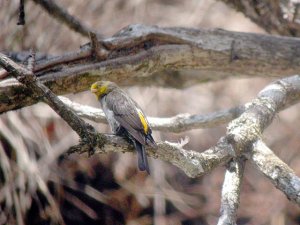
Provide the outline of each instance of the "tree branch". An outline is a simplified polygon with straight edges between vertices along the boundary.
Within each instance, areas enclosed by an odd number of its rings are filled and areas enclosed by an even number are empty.
[[[300,76],[298,75],[285,78],[276,81],[264,88],[252,102],[245,105],[246,109],[244,113],[238,118],[234,120],[228,125],[227,132],[227,136],[228,140],[233,146],[235,150],[235,154],[239,155],[251,146],[256,140],[260,138],[264,130],[272,121],[274,117],[279,111],[283,109],[289,105],[299,101],[300,99]]]
[[[300,76],[296,75],[291,77],[281,79],[274,82],[264,88],[252,102],[245,104],[245,112],[239,117],[231,122],[226,136],[221,138],[216,145],[200,153],[196,151],[187,151],[182,148],[183,145],[166,142],[158,143],[158,149],[156,150],[147,148],[147,152],[150,156],[170,162],[183,170],[188,176],[193,177],[200,176],[211,171],[215,168],[227,162],[234,156],[239,156],[247,151],[251,149],[252,144],[258,139],[263,131],[270,123],[277,112],[299,101],[300,101]],[[104,153],[112,151],[123,152],[133,151],[128,148],[128,144],[125,144],[123,139],[113,136],[106,136],[106,141],[104,145],[101,145],[101,149],[96,148],[96,152],[100,153]],[[76,152],[81,153],[89,151],[85,144],[80,144],[71,148],[70,153]]]
[[[274,1],[262,0],[258,1],[254,0],[237,0],[233,1],[225,0],[221,0],[238,11],[242,12],[245,16],[249,18],[255,23],[265,29],[267,32],[279,34],[287,36],[300,36],[300,26],[298,14],[298,10],[299,2],[291,0],[281,1]]]
[[[239,205],[239,201],[241,189],[241,185],[243,177],[244,170],[245,164],[245,160],[241,158],[240,158],[235,161],[231,161],[228,163],[222,189],[221,208],[220,213],[221,211],[221,215],[218,222],[218,225],[232,225],[236,224],[237,210]]]
[[[54,94],[44,85],[38,80],[36,78],[32,71],[20,66],[14,62],[4,55],[0,53],[0,65],[13,75],[17,80],[25,85],[35,93],[40,96],[44,98],[48,105],[67,122],[72,129],[80,136],[81,140],[89,145],[90,152],[95,144],[97,137],[103,141],[98,134],[98,137],[93,127],[84,121],[79,117],[70,109],[61,102],[58,97]],[[30,62],[34,63],[34,59]]]
[[[146,147],[147,155],[157,159],[163,160],[172,164],[176,166],[182,170],[188,176],[193,178],[204,175],[221,164],[229,160],[231,156],[227,152],[233,151],[228,143],[224,139],[220,139],[217,145],[212,147],[201,153],[191,150],[184,150],[183,147],[188,141],[186,140],[182,140],[181,143],[161,142],[157,143],[158,147],[157,149],[153,149],[148,146]],[[114,135],[110,135],[104,134],[105,138],[105,142],[100,141],[96,144],[94,149],[96,154],[101,154],[111,152],[135,152],[133,146],[126,141],[122,138]],[[89,152],[87,143],[81,143],[78,145],[73,146],[69,149],[68,154],[77,153],[81,154]]]
[[[18,65],[4,55],[0,53],[0,65],[2,66],[25,85],[40,96],[44,96],[47,104],[59,114],[81,138],[80,144],[71,148],[70,153],[75,152],[80,152],[78,153],[86,152],[90,153],[94,146],[98,153],[105,153],[109,151],[132,151],[132,146],[127,143],[126,141],[119,137],[112,135],[105,135],[95,132],[95,129],[81,119],[71,110],[66,106],[46,87],[38,81],[32,72]],[[211,165],[217,162],[214,160],[209,159],[222,152],[219,148],[223,147],[224,143],[220,143],[219,146],[210,149],[209,155],[204,154],[200,154],[196,152],[183,150],[182,147],[186,142],[179,144],[166,142],[158,144],[159,147],[162,151],[151,149],[148,150],[153,157],[168,161],[179,167],[188,175],[192,177],[209,171]]]
[[[148,150],[151,155],[170,162],[179,167],[191,177],[199,176],[210,171],[214,168],[230,159],[232,155],[237,154],[241,154],[249,143],[253,142],[263,130],[272,120],[276,112],[300,100],[300,77],[298,75],[279,80],[263,89],[255,100],[245,106],[246,110],[240,117],[229,124],[227,137],[220,139],[219,143],[214,147],[202,153],[195,152],[182,149],[182,145],[167,142],[159,144],[160,151]],[[85,152],[90,152],[91,146],[97,146],[100,152],[113,151],[119,150],[123,152],[127,150],[118,146],[118,143],[112,142],[116,140],[120,141],[118,137],[113,137],[113,140],[108,139],[107,136],[95,133],[93,128],[86,124],[72,111],[62,104],[58,98],[35,78],[31,72],[18,65],[2,54],[0,54],[0,64],[8,71],[12,73],[18,80],[26,85],[40,96],[45,95],[48,103],[61,117],[65,119],[74,130],[78,132],[83,141],[77,146],[72,148],[72,151]],[[76,122],[68,120],[75,118]],[[231,144],[226,141],[229,140]],[[126,147],[128,150],[128,143]],[[234,147],[234,153],[232,147]]]
[[[147,117],[152,129],[154,130],[172,132],[177,133],[193,129],[206,128],[210,128],[215,127],[219,125],[227,123],[236,118],[244,111],[244,107],[242,106],[216,112],[206,115],[197,115],[183,114],[179,114],[175,116],[167,118],[151,117]],[[107,123],[106,118],[102,109],[80,104],[72,101],[65,97],[59,96],[60,100],[66,105],[74,111],[78,115],[83,118],[85,118],[95,122],[102,123]]]
[[[294,55],[300,55],[300,48],[294,48],[300,44],[300,40],[293,38],[280,37],[224,31],[219,29],[213,30],[199,30],[183,28],[162,28],[139,25],[132,25],[123,29],[113,37],[100,41],[100,44],[106,51],[100,61],[95,62],[90,44],[83,46],[81,50],[54,58],[48,61],[44,61],[37,64],[34,72],[39,77],[40,81],[50,88],[57,95],[80,92],[89,88],[90,84],[97,80],[108,78],[112,81],[116,81],[121,85],[156,85],[181,88],[197,83],[209,80],[216,80],[231,76],[260,76],[269,77],[290,75],[298,72],[300,68],[300,59]],[[38,96],[27,97],[18,93],[30,93],[30,90],[18,85],[14,79],[6,79],[0,83],[0,113],[37,103]],[[158,73],[164,71],[163,75]]]
[[[26,63],[26,60],[30,57],[31,53],[30,51],[23,51],[19,52],[15,51],[3,51],[2,53],[4,54],[14,61],[18,63]],[[38,61],[45,61],[49,60],[55,56],[44,53],[36,53],[35,56],[36,61],[38,64]]]
[[[262,140],[259,140],[253,144],[253,150],[252,148],[251,158],[253,162],[256,166],[274,185],[286,195],[288,199],[294,202],[300,206],[300,177],[296,176],[293,170],[273,153],[271,149],[268,148]]]
[[[36,4],[40,5],[49,15],[58,20],[66,25],[72,30],[84,36],[89,37],[89,33],[91,32],[95,33],[95,31],[83,24],[79,20],[68,13],[65,9],[60,6],[53,0],[33,0]],[[98,33],[97,34],[100,39],[103,36]]]

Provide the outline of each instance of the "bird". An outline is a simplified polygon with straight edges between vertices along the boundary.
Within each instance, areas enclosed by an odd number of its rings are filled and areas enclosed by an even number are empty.
[[[100,103],[109,125],[113,133],[119,136],[125,137],[128,141],[132,142],[137,152],[138,163],[138,167],[140,171],[145,171],[150,175],[150,171],[147,157],[145,149],[145,146],[148,145],[156,149],[157,145],[152,135],[152,131],[148,121],[145,114],[137,103],[125,92],[115,83],[110,81],[97,81],[91,85],[90,91],[94,93],[97,99]]]

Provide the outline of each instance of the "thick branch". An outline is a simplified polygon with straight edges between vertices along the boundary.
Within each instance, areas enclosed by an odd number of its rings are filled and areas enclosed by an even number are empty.
[[[274,185],[286,195],[288,199],[294,202],[300,206],[300,177],[296,176],[293,170],[273,153],[271,149],[270,149],[260,140],[259,140],[253,144],[253,148],[251,158],[254,163],[257,167],[265,176],[269,178]]]
[[[232,225],[236,224],[237,210],[239,205],[239,201],[241,189],[241,185],[243,177],[245,162],[242,158],[240,158],[236,161],[231,161],[229,162],[227,167],[222,189],[221,208],[221,215],[218,222],[218,225]]]
[[[38,4],[51,16],[55,19],[56,19],[65,24],[71,29],[83,35],[84,36],[89,37],[89,33],[94,31],[83,24],[76,18],[69,14],[65,9],[60,6],[53,0],[32,0],[37,4]]]
[[[260,138],[265,128],[270,124],[277,113],[289,105],[299,101],[300,99],[300,78],[299,74],[294,76],[290,77],[279,80],[271,84],[266,87],[259,93],[257,98],[250,103],[245,105],[246,111],[238,118],[232,121],[229,125],[227,131],[227,137],[229,142],[234,146],[235,152],[238,156],[242,152],[243,152],[251,146],[256,140]]]
[[[215,127],[219,125],[227,123],[239,116],[244,111],[244,107],[238,107],[227,110],[224,110],[206,115],[201,115],[179,114],[172,117],[166,118],[152,117],[148,117],[149,122],[153,130],[172,132],[177,133],[193,129],[206,128],[210,128]],[[90,106],[82,105],[78,103],[73,102],[67,98],[60,96],[59,98],[70,108],[78,115],[84,118],[100,123],[108,123],[103,112],[100,108],[95,108]]]
[[[79,51],[71,53],[37,64],[35,72],[39,79],[55,93],[59,95],[69,93],[74,93],[88,89],[91,83],[97,80],[108,78],[113,81],[117,81],[121,85],[138,85],[152,84],[180,88],[208,80],[216,80],[231,76],[262,76],[269,77],[290,75],[298,72],[300,68],[300,58],[295,56],[300,55],[300,40],[291,38],[233,32],[221,30],[199,30],[183,28],[162,28],[139,25],[132,25],[124,29],[111,38],[103,40],[100,44],[105,49],[105,53],[99,62],[95,62],[90,45],[86,45]],[[29,89],[16,85],[15,79],[8,79],[0,82],[0,112],[19,108],[36,103],[36,99],[27,97],[18,93],[30,93]],[[164,71],[163,75],[158,73]]]

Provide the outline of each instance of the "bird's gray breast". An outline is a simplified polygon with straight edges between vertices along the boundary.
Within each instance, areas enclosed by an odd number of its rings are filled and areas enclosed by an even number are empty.
[[[104,98],[101,98],[100,102],[104,113],[108,122],[113,133],[116,133],[120,125],[120,123],[116,120],[114,116],[114,112],[110,109],[109,108],[106,101],[106,96],[102,97]]]

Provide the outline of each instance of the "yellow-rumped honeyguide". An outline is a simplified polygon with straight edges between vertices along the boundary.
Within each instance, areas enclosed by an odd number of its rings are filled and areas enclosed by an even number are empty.
[[[125,137],[132,141],[134,145],[137,152],[138,158],[138,166],[141,171],[146,171],[150,174],[148,162],[145,149],[145,145],[149,145],[154,148],[158,148],[151,134],[152,131],[145,115],[141,109],[136,102],[132,99],[121,89],[114,83],[109,81],[98,81],[91,85],[91,92],[95,94],[100,103],[109,124],[113,133],[117,135]]]

